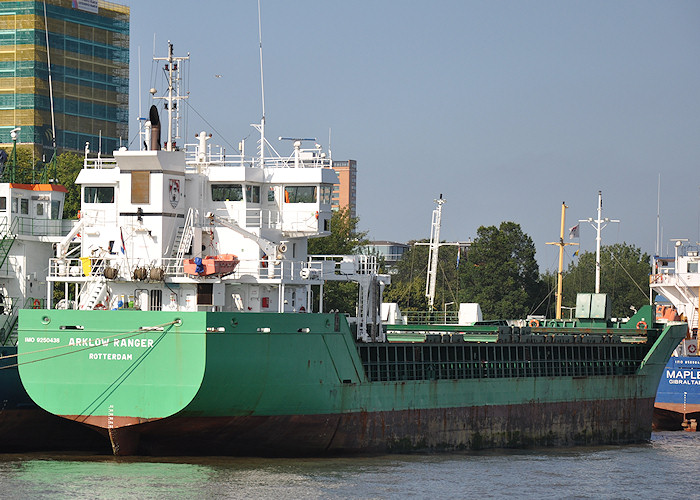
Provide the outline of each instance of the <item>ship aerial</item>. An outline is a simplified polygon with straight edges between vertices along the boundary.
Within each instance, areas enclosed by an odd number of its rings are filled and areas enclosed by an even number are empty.
[[[48,260],[48,281],[64,291],[64,299],[56,305],[47,293],[47,308],[20,312],[18,337],[19,375],[32,401],[49,412],[94,430],[119,454],[289,455],[294,456],[643,442],[650,438],[655,391],[668,357],[684,336],[688,325],[677,321],[657,323],[651,306],[644,306],[629,320],[611,320],[605,294],[579,294],[576,319],[486,322],[464,317],[459,325],[410,325],[394,319],[382,323],[382,293],[391,276],[381,274],[374,256],[308,255],[308,238],[330,235],[332,189],[337,179],[331,159],[318,144],[294,138],[289,156],[279,155],[264,137],[265,122],[258,124],[260,139],[257,157],[223,155],[206,132],[199,133],[195,144],[177,147],[173,136],[174,84],[186,58],[176,58],[169,43],[166,75],[170,78],[166,140],[161,144],[159,111],[153,106],[140,149],[114,151],[114,158],[87,158],[77,180],[82,192],[81,217]],[[337,312],[323,312],[324,282],[349,280],[359,284],[357,314],[351,319]]]

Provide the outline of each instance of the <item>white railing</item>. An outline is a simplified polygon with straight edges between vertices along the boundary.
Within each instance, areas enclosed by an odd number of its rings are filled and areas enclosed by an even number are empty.
[[[189,275],[184,272],[184,261],[189,259],[163,258],[158,261],[142,259],[129,259],[128,263],[122,256],[106,256],[104,260],[96,258],[90,274],[86,276],[83,271],[83,264],[80,258],[66,259],[52,258],[49,262],[49,278],[58,281],[65,280],[87,282],[94,280],[96,276],[102,276],[106,267],[115,269],[116,275],[115,280],[131,281],[136,280],[135,273],[137,269],[143,269],[146,281],[157,281],[152,276],[151,271],[155,269],[164,270],[164,278],[179,278],[198,277],[198,275]],[[233,273],[225,276],[227,280],[236,280],[246,276],[250,276],[257,280],[286,281],[303,281],[301,271],[308,267],[307,262],[302,261],[282,260],[278,262],[265,259],[258,260],[244,260],[239,263]]]
[[[207,145],[206,151],[201,151],[198,143],[184,145],[187,166],[195,169],[197,165],[206,164],[216,166],[222,166],[239,167],[243,166],[256,167],[260,164],[258,158],[246,157],[238,154],[234,155],[226,154],[225,149],[220,146],[215,146]],[[298,152],[302,156],[297,163],[293,152],[289,157],[269,157],[264,159],[264,168],[320,168],[332,166],[332,159],[320,156],[318,149],[302,149]]]
[[[302,211],[285,211],[258,209],[227,210],[221,210],[217,211],[217,215],[221,218],[234,222],[244,229],[258,228],[271,229],[275,229],[287,233],[292,233],[315,234],[319,232],[318,219],[315,211],[306,210]]]
[[[92,169],[115,168],[117,165],[117,160],[114,158],[84,158],[84,169]]]
[[[38,219],[27,217],[15,216],[16,224],[16,234],[20,235],[37,236],[66,236],[71,230],[77,222],[73,220],[55,219]]]
[[[378,274],[378,263],[375,255],[309,255],[308,267],[321,273],[322,278],[327,279],[332,279],[332,276],[349,276],[359,274],[363,275]]]
[[[690,289],[697,289],[700,285],[700,273],[679,273],[675,274],[654,274],[650,275],[650,284],[652,288],[661,285],[668,285],[684,287]]]
[[[325,167],[330,168],[332,165],[332,159],[318,156],[313,156],[315,157],[299,159],[298,168],[323,168]],[[265,158],[265,167],[272,168],[297,168],[297,164],[294,157],[293,156],[286,158]],[[316,152],[316,150],[300,150],[303,152]]]
[[[117,225],[118,213],[115,207],[110,209],[91,209],[81,212],[81,220],[83,221],[83,225],[87,228],[93,226],[113,226]]]
[[[283,259],[279,261],[268,259],[242,260],[236,267],[233,273],[226,275],[226,279],[235,280],[248,276],[261,281],[269,280],[276,281],[282,280],[318,284],[325,281],[350,280],[354,277],[378,274],[378,264],[375,256],[357,255],[312,255],[305,261]],[[198,275],[189,275],[184,272],[184,262],[190,259],[166,258],[157,259],[133,258],[126,259],[121,255],[110,255],[91,259],[91,272],[86,276],[83,270],[83,261],[79,258],[52,258],[49,262],[49,277],[57,281],[64,279],[79,281],[91,281],[98,277],[102,277],[106,268],[112,268],[117,275],[113,279],[127,281],[138,279],[157,281],[160,273],[165,279],[193,277]],[[134,275],[138,269],[143,276],[138,278]]]
[[[216,166],[222,166],[239,167],[244,166],[255,167],[259,166],[259,159],[251,157],[245,157],[239,154],[226,154],[224,147],[207,145],[206,151],[200,151],[199,144],[186,144],[184,148],[186,165],[190,168],[194,168],[198,165],[206,164]],[[269,157],[264,159],[264,167],[269,168],[332,168],[332,160],[320,154],[318,149],[301,149],[298,163],[293,152],[289,157]],[[86,158],[84,160],[84,169],[96,169],[113,168],[117,166],[117,160],[113,158]]]

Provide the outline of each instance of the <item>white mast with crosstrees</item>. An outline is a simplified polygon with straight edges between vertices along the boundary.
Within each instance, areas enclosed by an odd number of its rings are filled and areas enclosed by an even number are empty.
[[[166,151],[173,151],[173,143],[175,138],[179,138],[179,111],[177,103],[180,100],[187,99],[188,95],[181,95],[180,88],[180,63],[189,59],[189,54],[185,57],[177,57],[173,56],[173,44],[168,40],[168,56],[163,58],[157,57],[152,58],[156,61],[161,60],[167,62],[164,69],[167,74],[168,88],[165,96],[153,96],[154,99],[161,99],[165,100],[168,113],[168,131],[166,147]],[[174,119],[178,122],[176,132],[173,134],[173,122]],[[150,93],[155,94],[155,89],[152,89]],[[175,117],[173,117],[173,111],[175,111]]]
[[[596,230],[596,263],[595,286],[595,293],[600,293],[600,258],[601,236],[601,231],[611,222],[618,223],[621,221],[607,218],[603,219],[602,216],[602,192],[598,191],[598,198],[597,219],[590,218],[583,220],[579,220],[579,222],[589,222]]]

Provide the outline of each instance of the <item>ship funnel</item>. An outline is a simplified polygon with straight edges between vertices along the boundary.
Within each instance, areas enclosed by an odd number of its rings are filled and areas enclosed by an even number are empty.
[[[150,150],[161,150],[160,129],[161,129],[159,116],[158,111],[155,105],[152,105],[149,111],[149,120],[151,123],[151,133]]]

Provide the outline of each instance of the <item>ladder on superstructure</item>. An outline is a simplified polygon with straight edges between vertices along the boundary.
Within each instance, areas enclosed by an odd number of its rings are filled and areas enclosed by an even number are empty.
[[[108,261],[103,257],[99,257],[92,262],[90,272],[88,276],[89,279],[85,282],[79,294],[78,301],[78,308],[82,310],[92,310],[106,294],[106,280],[103,273]]]
[[[9,255],[11,249],[17,237],[17,228],[19,220],[16,217],[8,227],[8,222],[5,216],[0,223],[0,233],[2,237],[0,240],[0,267],[1,269]]]
[[[168,265],[166,271],[171,274],[175,274],[182,268],[184,256],[191,246],[193,240],[195,228],[194,227],[194,222],[197,218],[198,212],[195,208],[189,207],[185,220],[184,225],[179,228],[176,235],[171,254],[171,258],[175,258],[175,261]]]

